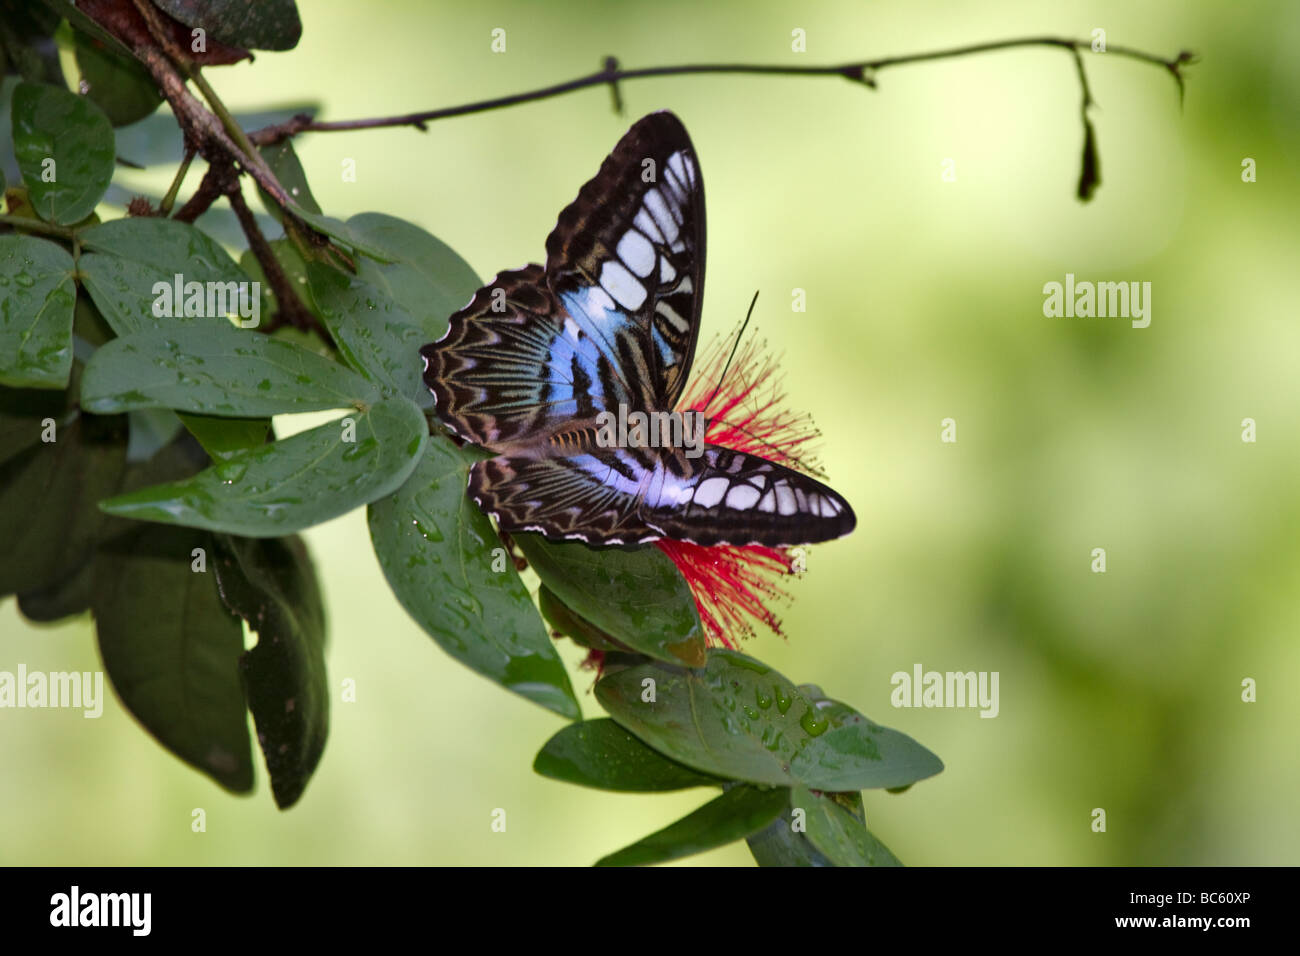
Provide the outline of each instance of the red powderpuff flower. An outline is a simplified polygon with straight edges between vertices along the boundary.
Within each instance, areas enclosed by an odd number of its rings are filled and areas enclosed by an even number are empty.
[[[715,339],[699,365],[676,411],[702,412],[708,423],[704,437],[710,443],[759,456],[817,477],[823,477],[810,446],[819,436],[809,416],[784,407],[786,397],[776,359],[765,351],[767,343],[750,338],[739,347],[728,369],[726,342]],[[789,602],[790,595],[776,582],[794,569],[798,549],[770,547],[756,544],[703,546],[679,540],[662,539],[656,544],[674,562],[692,590],[709,645],[736,648],[739,639],[753,635],[755,620],[783,637],[780,621],[770,604]]]

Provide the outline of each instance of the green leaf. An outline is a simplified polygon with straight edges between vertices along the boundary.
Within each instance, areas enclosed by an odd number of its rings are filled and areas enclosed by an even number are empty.
[[[114,127],[136,122],[150,115],[164,100],[149,73],[134,59],[120,54],[99,41],[80,31],[73,31],[75,57],[85,88],[85,95],[101,108]]]
[[[154,4],[184,24],[205,29],[214,38],[224,43],[244,48],[283,51],[294,48],[300,39],[302,27],[294,0],[209,0],[153,0]]]
[[[110,341],[97,351],[86,368],[81,391],[82,408],[98,414],[159,406],[222,417],[245,418],[369,405],[381,398],[374,385],[342,366],[305,349],[250,330],[242,330],[223,322],[218,325],[185,325],[160,331],[144,330]]]
[[[329,690],[325,661],[325,615],[315,574],[304,544],[297,537],[255,540],[218,536],[215,568],[221,599],[228,608],[245,619],[258,636],[258,645],[239,659],[239,667],[278,808],[287,809],[300,798],[323,753],[328,732]]]
[[[787,802],[786,792],[782,789],[767,790],[748,786],[736,786],[674,824],[598,861],[597,866],[633,866],[661,863],[713,849],[744,838],[764,828],[785,809]]]
[[[74,417],[65,423],[60,416],[53,431],[53,442],[36,441],[0,467],[0,596],[49,588],[78,569],[85,561],[106,520],[98,511],[99,500],[117,492],[125,469],[127,438],[124,418]]]
[[[816,794],[797,786],[790,794],[790,808],[763,830],[749,837],[747,843],[758,865],[764,867],[818,867],[863,865],[894,866],[903,865],[866,828],[861,794],[856,792]],[[851,845],[842,848],[831,842],[826,831],[828,814],[837,815]],[[820,851],[810,838],[815,828],[820,844],[827,845],[835,860]]]
[[[399,258],[396,253],[367,239],[364,234],[354,230],[346,223],[332,217],[313,212],[299,205],[289,207],[291,212],[312,227],[360,253],[367,255],[382,262],[395,262]]]
[[[34,208],[47,221],[68,225],[80,222],[93,213],[111,180],[115,164],[114,137],[110,121],[95,104],[60,87],[23,82],[14,90],[12,105],[12,122],[15,153]]]
[[[581,646],[603,651],[627,652],[629,649],[583,619],[566,606],[543,584],[539,588],[538,604],[543,617],[550,626],[560,633],[565,635]]]
[[[691,590],[670,559],[655,546],[635,550],[593,549],[581,543],[554,543],[532,533],[514,535],[514,539],[542,581],[562,602],[596,628],[629,647],[657,659],[701,667],[706,660],[703,631]]]
[[[365,281],[388,293],[423,329],[426,342],[438,341],[446,332],[450,315],[464,306],[483,284],[476,273],[460,255],[440,240],[412,223],[380,213],[362,213],[350,218],[346,224],[353,234],[382,249],[392,261],[385,263],[362,257],[358,262],[358,274]]]
[[[80,614],[92,606],[93,556],[88,556],[86,561],[77,569],[68,575],[49,584],[18,595],[17,602],[19,611],[26,619],[39,623],[50,623]]]
[[[179,417],[171,410],[154,408],[138,410],[127,413],[129,429],[129,440],[127,452],[127,461],[134,463],[148,461],[161,449],[170,443],[183,428]]]
[[[56,243],[28,236],[0,236],[0,384],[17,387],[67,388],[73,360],[72,327],[76,299],[72,257]]]
[[[220,601],[211,563],[212,536],[185,528],[141,526],[103,546],[95,559],[93,610],[104,668],[124,705],[164,747],[229,790],[245,793],[253,786],[251,750],[245,704],[237,665],[243,650],[242,627]],[[194,549],[203,549],[207,571],[194,571]]]
[[[41,441],[49,418],[56,426],[76,415],[72,407],[76,397],[74,390],[62,393],[47,389],[13,389],[0,387],[0,467]]]
[[[212,416],[181,413],[180,420],[215,462],[226,461],[243,451],[263,445],[271,428],[271,420],[267,418],[223,418]]]
[[[58,15],[37,3],[23,2],[15,3],[11,0],[0,7],[0,64],[9,61],[6,70],[13,70],[28,81],[51,84],[61,87],[66,86],[59,58],[59,52],[53,37],[59,22]]]
[[[101,503],[102,510],[121,517],[197,527],[255,537],[272,537],[294,532],[331,519],[387,495],[401,486],[419,461],[427,438],[427,424],[419,409],[403,399],[376,403],[367,413],[351,416],[235,455],[186,480],[151,487]]]
[[[279,182],[299,206],[313,214],[321,215],[321,208],[312,194],[300,161],[297,156],[291,139],[285,139],[278,143],[260,147],[259,152]],[[278,204],[259,186],[259,197],[268,214],[278,222],[283,222],[283,213]]]
[[[806,816],[806,838],[813,848],[836,866],[866,867],[871,866],[902,866],[901,862],[867,829],[861,817],[861,796],[855,793],[859,815],[853,813],[830,795],[814,793],[802,785],[798,785],[791,790],[790,803],[791,809],[804,809]]]
[[[422,360],[418,349],[427,340],[420,327],[389,295],[360,279],[324,263],[312,262],[307,265],[310,287],[320,316],[348,364],[385,389],[387,393],[403,396],[425,408],[432,407],[432,394],[423,382]]]
[[[930,776],[943,768],[938,758],[905,735],[874,724],[847,706],[811,698],[769,666],[733,651],[711,650],[706,668],[697,672],[652,661],[606,675],[595,687],[597,699],[620,724],[664,755],[708,774],[756,783],[790,786],[798,782],[819,790],[844,791],[897,786]],[[646,700],[647,687],[653,687],[653,700]]]
[[[198,227],[172,219],[141,217],[112,220],[86,229],[80,236],[84,252],[78,262],[81,281],[115,333],[120,336],[161,325],[170,329],[186,324],[231,325],[226,316],[239,310],[241,283],[246,287],[249,279],[224,249]],[[181,276],[181,306],[200,315],[172,316],[177,276]],[[192,282],[202,286],[202,296],[195,297]]]
[[[818,789],[841,791],[877,788],[899,790],[941,772],[944,764],[937,756],[906,735],[875,724],[845,703],[829,698],[817,685],[802,684],[796,690],[811,703],[830,729],[794,760],[792,770],[803,779],[808,780],[807,765],[815,761],[822,766],[817,775],[824,782]],[[872,782],[859,785],[856,767],[869,767],[880,758],[888,764],[867,775]],[[828,772],[833,776],[830,781],[824,774]],[[835,777],[836,767],[842,775]]]
[[[543,747],[534,760],[534,770],[543,776],[593,788],[624,792],[657,792],[677,790],[690,787],[719,785],[722,780],[702,774],[670,760],[648,747],[608,717],[568,725],[553,736]]]
[[[41,573],[46,583],[18,593],[19,610],[30,620],[51,621],[79,613],[90,607],[93,599],[94,549],[114,536],[130,533],[135,525],[103,515],[97,507],[96,498],[164,480],[180,478],[198,471],[206,460],[201,450],[190,440],[180,438],[160,450],[149,461],[132,464],[128,445],[126,466],[119,485],[113,478],[114,466],[101,475],[92,472],[80,503],[73,503],[65,512],[53,506],[52,513],[72,522],[64,528],[47,528],[44,537],[54,535],[48,546],[64,545],[63,557],[53,566],[45,566]],[[108,455],[115,467],[116,461],[113,445],[122,446],[121,419],[87,418],[85,424],[86,429],[99,433],[99,442],[111,442],[91,455]],[[48,497],[42,503],[56,506],[60,503]],[[66,441],[72,433],[64,431],[59,433]],[[71,518],[79,511],[83,512],[79,518]]]
[[[466,497],[467,472],[475,457],[440,435],[430,438],[418,467],[397,492],[370,505],[368,519],[373,545],[391,589],[408,613],[448,653],[467,666],[512,691],[568,718],[577,719],[581,713],[565,670],[514,567],[487,518]]]

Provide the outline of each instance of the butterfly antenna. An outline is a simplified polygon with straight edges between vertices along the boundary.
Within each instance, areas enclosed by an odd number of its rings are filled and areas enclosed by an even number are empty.
[[[719,391],[736,353],[743,335],[752,315],[759,291],[756,290],[732,348],[713,391],[708,400],[702,407],[705,411],[711,406]]]

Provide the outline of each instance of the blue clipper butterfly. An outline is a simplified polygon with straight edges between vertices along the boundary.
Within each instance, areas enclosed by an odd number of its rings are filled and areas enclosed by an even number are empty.
[[[694,357],[702,303],[705,254],[704,188],[695,152],[681,120],[667,111],[650,114],[634,124],[560,217],[546,242],[546,263],[500,273],[451,318],[444,337],[420,349],[438,417],[459,437],[497,453],[470,468],[469,495],[508,532],[535,531],[552,540],[580,540],[591,546],[634,545],[667,538],[701,544],[790,546],[847,535],[856,523],[844,498],[811,477],[758,456],[706,443],[693,458],[680,447],[607,447],[599,441],[598,415],[618,411],[671,412],[681,394]]]

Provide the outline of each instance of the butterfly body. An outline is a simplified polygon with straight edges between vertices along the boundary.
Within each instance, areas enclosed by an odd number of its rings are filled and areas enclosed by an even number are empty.
[[[564,212],[546,242],[547,262],[499,274],[452,317],[443,339],[421,349],[436,411],[452,432],[497,454],[470,469],[469,494],[508,531],[536,531],[554,540],[581,540],[592,546],[627,546],[669,537],[701,544],[792,545],[837,537],[853,529],[854,516],[845,499],[814,479],[758,456],[712,445],[690,448],[641,439],[611,447],[601,427],[615,411],[646,415],[673,412],[687,380],[695,350],[703,292],[705,237],[703,186],[694,149],[679,119],[662,111],[638,120]]]

